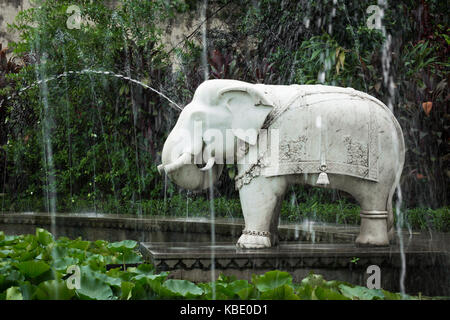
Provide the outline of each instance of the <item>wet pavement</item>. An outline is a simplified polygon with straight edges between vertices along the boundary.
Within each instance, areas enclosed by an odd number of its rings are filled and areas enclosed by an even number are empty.
[[[298,224],[290,223],[282,223],[279,227],[280,245],[273,248],[253,250],[236,249],[235,243],[241,234],[245,222],[241,219],[215,219],[216,244],[211,246],[211,221],[206,218],[165,217],[86,213],[78,214],[55,214],[57,236],[78,237],[88,240],[104,239],[110,241],[117,241],[128,239],[139,241],[141,252],[146,260],[153,263],[159,271],[170,271],[171,277],[200,281],[211,281],[212,273],[217,276],[221,273],[251,280],[251,274],[257,274],[276,269],[288,271],[293,275],[295,281],[300,281],[311,271],[324,275],[326,279],[337,279],[364,286],[368,275],[366,271],[368,266],[377,265],[381,268],[382,274],[381,280],[383,288],[399,292],[399,281],[403,263],[399,238],[390,247],[357,247],[354,242],[359,231],[359,226],[327,224],[311,222]],[[443,295],[450,296],[449,268],[450,264],[450,233],[410,232],[403,230],[404,263],[406,271],[405,287],[408,293],[422,292],[427,295]],[[36,227],[51,229],[51,216],[47,213],[31,213],[0,213],[0,229],[7,234],[19,234],[34,233]],[[216,266],[213,273],[211,265]]]
[[[376,265],[380,267],[382,273],[381,280],[382,288],[396,292],[400,291],[400,278],[403,262],[406,270],[405,285],[407,293],[446,296],[450,296],[450,279],[449,275],[450,257],[449,247],[450,234],[438,233],[404,232],[402,235],[404,251],[404,261],[402,257],[402,252],[399,241],[387,247],[360,247],[352,243],[315,243],[300,241],[289,241],[272,248],[262,249],[240,249],[230,242],[219,242],[214,245],[202,242],[179,242],[169,243],[165,242],[141,243],[140,250],[146,260],[154,264],[158,271],[169,271],[173,277],[198,281],[211,281],[211,266],[214,265],[214,275],[221,273],[235,276],[240,279],[251,279],[252,274],[259,274],[276,269],[291,272],[295,281],[300,281],[312,271],[323,275],[328,280],[336,279],[365,286],[369,275],[366,271],[369,266]],[[339,234],[338,227],[332,231]],[[348,228],[341,231],[348,232]]]
[[[211,222],[209,218],[183,217],[148,216],[109,214],[87,212],[85,213],[56,213],[55,218],[57,236],[66,236],[71,238],[80,236],[87,240],[94,240],[101,239],[111,241],[116,241],[127,239],[139,241],[200,242],[211,242]],[[295,241],[330,242],[334,243],[343,242],[353,242],[357,235],[359,227],[355,226],[335,225],[310,222],[301,224],[280,224],[279,229],[280,241]],[[4,230],[6,234],[34,233],[35,226],[51,229],[51,217],[49,213],[31,212],[24,213],[0,213],[0,230]],[[217,241],[237,241],[244,227],[244,219],[217,218],[214,224]]]

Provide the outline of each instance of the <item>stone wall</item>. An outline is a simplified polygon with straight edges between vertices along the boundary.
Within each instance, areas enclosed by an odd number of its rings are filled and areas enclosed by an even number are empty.
[[[191,34],[198,27],[201,22],[201,9],[198,5],[198,9],[181,15],[162,27],[163,32],[162,41],[169,50],[175,46],[187,36]],[[3,48],[7,47],[9,42],[18,40],[19,35],[8,29],[7,25],[13,22],[19,11],[32,7],[30,0],[0,0],[0,42],[3,46]],[[216,19],[212,19],[207,24],[216,26],[221,22]],[[107,5],[113,6],[115,1],[113,0],[109,0]]]
[[[12,23],[20,10],[27,9],[31,7],[30,0],[0,0],[0,42],[3,46],[3,48],[8,46],[9,41],[16,41],[18,38],[18,34],[12,32],[7,28],[8,24]]]

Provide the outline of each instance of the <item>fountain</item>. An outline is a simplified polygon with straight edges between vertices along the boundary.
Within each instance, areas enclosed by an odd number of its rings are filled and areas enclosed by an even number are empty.
[[[394,244],[392,197],[402,170],[404,153],[401,129],[389,109],[377,100],[355,90],[323,86],[273,86],[255,85],[233,80],[211,80],[203,83],[195,93],[193,101],[186,106],[175,127],[166,141],[159,170],[180,186],[190,189],[210,188],[221,173],[225,158],[220,157],[233,151],[237,139],[244,139],[248,149],[240,158],[236,155],[239,171],[236,181],[244,211],[245,227],[237,243],[238,250],[230,242],[215,245],[213,233],[210,244],[193,243],[188,245],[179,243],[141,243],[143,251],[160,270],[179,271],[179,276],[197,281],[205,281],[205,270],[219,269],[248,277],[251,272],[281,268],[289,270],[299,279],[303,279],[311,268],[332,277],[347,269],[353,257],[359,257],[359,268],[366,268],[372,265],[383,265],[383,287],[392,288],[392,284],[400,283],[403,292],[407,262],[412,276],[429,269],[436,259],[442,262],[448,258],[445,252],[427,244],[423,247],[421,236],[410,242],[407,260],[402,235],[398,246]],[[278,217],[281,204],[275,201],[271,206],[271,199],[281,199],[287,183],[301,183],[330,188],[343,188],[360,200],[362,222],[360,232],[354,241],[360,246],[315,243],[316,228],[309,228],[312,244],[290,244],[271,250],[272,246],[278,244]],[[319,149],[317,160],[302,142],[311,141],[310,147],[319,145],[324,131],[341,133],[332,137],[333,150]],[[270,149],[251,136],[252,128],[256,134],[268,126],[282,133],[276,133],[281,140],[270,140]],[[390,133],[385,137],[369,131],[369,138],[365,141],[353,130],[362,124],[368,128],[376,123],[379,132],[398,132],[393,142]],[[315,117],[311,110],[316,110],[327,122],[321,121],[316,130],[308,130],[309,116]],[[363,175],[358,177],[356,171],[338,171],[352,169],[338,169],[340,161],[341,166],[366,165],[366,170]],[[351,138],[356,140],[358,150],[364,148],[371,159],[377,159],[378,164],[362,158],[364,154],[353,153]],[[284,151],[285,141],[290,142],[288,152],[299,144],[303,153],[293,155]],[[341,122],[333,117],[333,111],[341,117],[348,111],[347,119],[358,119],[358,123]],[[387,149],[371,151],[373,139],[381,141]],[[208,119],[201,124],[204,131],[190,131],[195,126],[195,119]],[[258,161],[248,162],[241,160],[252,152],[259,155]],[[231,111],[230,123],[226,123],[220,116],[223,109]],[[302,139],[297,139],[298,130],[292,133],[281,128],[304,128]],[[230,142],[219,140],[229,136],[222,132],[233,128],[234,139]],[[244,118],[240,115],[233,116],[233,111],[251,114],[250,118]],[[302,156],[313,165],[298,168],[302,165]],[[334,107],[325,107],[321,113],[320,104],[326,105],[329,100]],[[203,137],[214,135],[209,131],[215,130],[213,143]],[[396,278],[398,268],[402,269],[399,282]],[[342,109],[338,113],[336,101],[342,104]],[[428,249],[440,251],[435,257]],[[349,115],[358,112],[362,115],[354,118]],[[358,283],[364,279],[364,273],[360,273]],[[377,112],[386,113],[384,121]],[[347,156],[340,160],[339,155],[347,152]],[[196,118],[190,116],[191,109],[195,111]],[[352,99],[359,108],[353,110]],[[199,140],[203,149],[196,148]],[[271,101],[285,101],[276,105]],[[246,180],[239,182],[246,175],[250,177]],[[196,163],[205,167],[200,169],[196,167]],[[446,273],[441,270],[437,274],[441,276]],[[250,132],[243,136],[244,128]],[[213,127],[216,122],[223,127]],[[345,279],[354,282],[354,277]],[[237,110],[233,104],[240,105]],[[399,254],[401,262],[396,261]],[[378,201],[377,197],[386,196]],[[215,105],[208,105],[212,100]],[[383,171],[389,175],[382,176]]]
[[[428,167],[411,170],[407,150],[413,144],[405,138],[420,126],[418,120],[435,120],[430,111],[440,91],[434,88],[419,98],[431,100],[424,105],[425,115],[415,118],[413,125],[405,127],[397,112],[404,106],[397,101],[407,86],[397,86],[401,73],[395,65],[395,31],[378,23],[379,34],[356,25],[361,10],[338,5],[337,1],[322,3],[317,8],[308,2],[269,4],[249,3],[243,20],[229,28],[220,25],[226,10],[238,10],[228,3],[220,6],[204,0],[194,9],[200,20],[194,31],[169,50],[184,62],[167,77],[158,67],[159,59],[151,60],[146,52],[166,52],[147,34],[140,11],[112,10],[106,22],[104,47],[93,53],[74,46],[78,33],[59,30],[49,46],[42,46],[43,37],[28,43],[36,57],[33,79],[24,80],[25,85],[0,101],[0,108],[21,103],[24,95],[38,88],[38,103],[42,104],[41,140],[45,212],[36,212],[32,206],[28,212],[4,212],[7,172],[2,176],[0,228],[6,235],[34,234],[37,227],[48,229],[56,236],[110,241],[135,240],[145,261],[154,265],[157,272],[169,271],[172,278],[211,283],[211,298],[218,298],[214,282],[220,274],[251,280],[253,275],[275,270],[288,271],[298,283],[312,271],[330,279],[336,279],[366,287],[371,270],[381,270],[381,288],[406,294],[449,296],[450,237],[448,233],[413,230],[407,217],[408,197],[412,188],[400,189],[400,177],[415,175],[424,179],[432,175]],[[52,143],[55,104],[65,103],[69,132],[71,105],[72,80],[83,80],[75,85],[87,90],[79,95],[98,109],[89,140],[104,142],[104,149],[93,149],[92,175],[87,177],[90,188],[71,190],[75,172],[70,171],[70,199],[77,192],[92,199],[92,205],[76,212],[58,212],[58,173],[65,170],[55,164],[57,146]],[[296,195],[298,185],[313,186],[325,191],[342,190],[361,206],[360,224],[338,224],[342,208],[335,209],[335,223],[321,221],[319,208],[301,213],[303,218],[291,222],[281,218],[285,192],[291,192],[290,208],[300,207]],[[113,99],[105,113],[98,80],[105,81],[109,78],[118,79],[131,86],[123,99]],[[227,208],[227,219],[218,203],[227,174],[234,180],[233,200],[239,198],[243,211]],[[122,159],[114,159],[106,135],[119,135],[128,128],[131,148],[122,150]],[[109,132],[104,119],[116,116],[111,111],[125,101],[131,116]],[[152,153],[152,163],[142,164],[142,155],[148,152],[145,142],[162,139],[168,133],[164,148]],[[281,25],[274,19],[257,19],[258,15],[271,15],[270,6],[278,6],[283,15],[297,12],[300,16],[293,19],[283,16]],[[62,56],[63,65],[53,69],[46,50],[64,49],[51,57]],[[165,100],[164,107],[153,101],[138,101],[150,91]],[[182,200],[176,215],[170,216],[171,200],[177,196]],[[118,206],[102,208],[102,197],[112,196]],[[160,199],[163,205],[145,209],[145,199]],[[118,203],[125,198],[133,214],[123,214]],[[127,179],[138,181],[122,193],[118,185]],[[153,124],[139,118],[139,112],[153,118],[155,110],[160,113]],[[205,200],[204,213],[190,205],[199,198]],[[161,175],[152,180],[142,167],[157,169]],[[143,124],[150,134],[140,141],[138,127]],[[114,166],[129,170],[116,179],[112,172]],[[79,64],[68,62],[69,48],[75,51]],[[390,10],[386,1],[379,1],[381,17]],[[129,2],[143,11],[154,3]],[[56,103],[52,96],[66,96],[66,101]],[[415,145],[422,146],[424,136],[421,131]],[[110,175],[101,175],[103,165],[111,170]],[[229,43],[237,33],[239,39],[232,47]],[[96,197],[101,184],[107,192]],[[378,73],[373,72],[375,61],[380,62]],[[445,132],[432,141],[446,140]],[[154,127],[165,121],[165,131]],[[410,113],[413,104],[404,103]],[[103,156],[107,160],[97,163],[96,159]],[[121,36],[117,40],[109,28]],[[37,16],[42,24],[46,16]],[[20,170],[21,162],[13,162]],[[113,91],[112,97],[123,94]],[[367,54],[379,51],[379,56]],[[92,63],[96,59],[107,63]]]
[[[142,87],[150,90],[156,93],[165,99],[179,111],[183,109],[163,93],[153,88],[142,82],[123,75],[114,73],[110,71],[93,70],[89,69],[84,69],[80,71],[69,71],[65,72],[53,77],[47,78],[42,79],[35,82],[28,86],[23,87],[16,93],[12,95],[7,97],[6,100],[10,100],[16,97],[19,97],[22,93],[39,85],[49,83],[47,82],[58,80],[62,78],[67,77],[71,75],[85,75],[94,74],[101,75],[110,76],[129,81]],[[0,106],[3,104],[4,100],[0,100]]]

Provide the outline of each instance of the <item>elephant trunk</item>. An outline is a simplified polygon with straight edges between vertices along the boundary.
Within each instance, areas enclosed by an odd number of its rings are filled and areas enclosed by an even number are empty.
[[[224,165],[218,165],[214,163],[214,158],[210,158],[204,168],[200,169],[193,161],[195,155],[194,150],[188,151],[182,146],[187,144],[182,142],[174,143],[174,140],[169,136],[164,146],[162,154],[162,164],[157,167],[161,175],[163,171],[167,174],[170,179],[180,187],[191,190],[200,190],[208,188],[211,184],[211,181],[214,184],[218,180]],[[180,153],[177,157],[173,157],[174,154]],[[211,180],[209,174],[211,169],[212,181]]]
[[[173,162],[169,164],[164,166],[164,171],[168,174],[179,169],[183,166],[186,165],[191,164],[191,159],[192,157],[190,153],[186,152]]]

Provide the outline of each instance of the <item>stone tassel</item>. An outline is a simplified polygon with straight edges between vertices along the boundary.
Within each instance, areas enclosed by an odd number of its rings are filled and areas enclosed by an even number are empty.
[[[322,128],[322,126],[320,122],[321,132],[321,164],[319,169],[321,172],[316,183],[318,185],[328,185],[330,184],[328,176],[326,172],[327,168],[326,162],[325,159],[326,150],[325,145],[326,147],[325,133],[326,129]]]
[[[330,184],[328,176],[326,172],[321,172],[319,175],[318,179],[316,183],[316,184],[321,185],[326,185]]]

